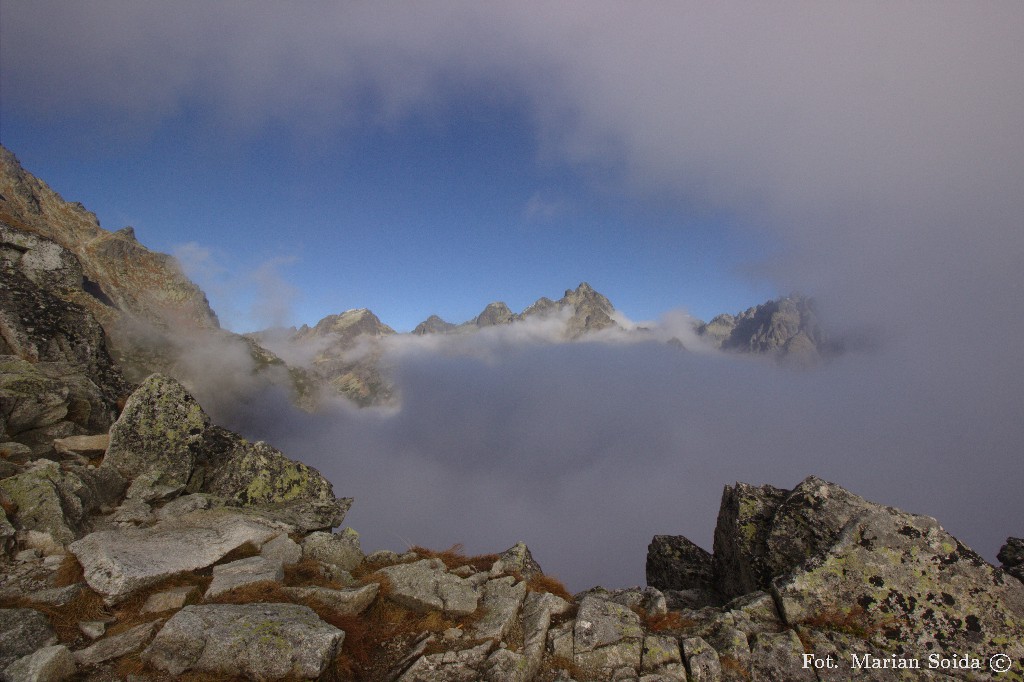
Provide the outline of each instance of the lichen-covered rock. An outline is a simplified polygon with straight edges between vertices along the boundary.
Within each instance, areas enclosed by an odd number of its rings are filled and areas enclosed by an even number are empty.
[[[0,670],[4,669],[14,661],[39,649],[57,643],[57,637],[46,616],[42,613],[33,609],[25,608],[4,609],[0,609]]]
[[[121,415],[110,430],[110,443],[102,466],[113,468],[130,481],[148,473],[152,478],[152,486],[163,486],[176,490],[184,489],[192,475],[198,451],[203,441],[203,433],[211,422],[198,403],[177,381],[157,373],[147,378],[129,398]]]
[[[691,637],[681,640],[681,648],[686,661],[686,666],[689,671],[689,679],[693,682],[719,682],[722,678],[722,669],[717,652],[703,639],[699,637]]]
[[[815,668],[803,665],[803,655],[805,651],[796,633],[790,629],[779,633],[764,633],[756,635],[750,646],[750,657],[751,677],[755,680],[791,680],[795,682],[817,682],[817,677]]]
[[[17,508],[15,519],[20,529],[48,534],[57,545],[65,546],[76,538],[84,528],[87,515],[113,503],[123,491],[124,482],[116,472],[95,470],[78,466],[62,467],[51,460],[38,460],[20,474],[0,480],[0,487]]]
[[[735,486],[725,486],[714,537],[713,563],[717,589],[726,597],[735,597],[767,587],[772,577],[765,560],[767,552],[766,543],[771,530],[771,520],[788,492],[768,485],[758,487],[738,482]]]
[[[571,604],[558,596],[547,593],[528,592],[522,607],[522,623],[524,638],[523,653],[526,659],[526,679],[531,679],[540,666],[547,642],[552,616],[564,614],[571,608]],[[570,622],[568,628],[569,649],[567,658],[571,659],[572,653],[571,647],[572,631]]]
[[[715,589],[712,555],[683,536],[655,535],[648,547],[646,566],[646,580],[648,585],[663,591],[669,590],[688,591],[695,590],[709,595],[696,601],[715,601],[713,596]]]
[[[541,567],[535,560],[526,544],[520,541],[502,553],[492,566],[491,571],[494,576],[503,573],[518,573],[523,579],[528,580],[537,575],[543,574]]]
[[[1002,563],[1002,568],[1011,575],[1024,582],[1024,538],[1019,538],[1009,537],[1007,541],[1001,548],[996,558]]]
[[[322,621],[308,607],[291,604],[256,603],[243,605],[204,605],[186,606],[167,622],[143,654],[143,660],[158,669],[177,676],[189,671],[201,674],[239,676],[257,680],[306,679],[319,679],[335,655],[345,636],[344,632]]]
[[[300,498],[333,499],[330,484],[309,467],[289,459],[279,451],[261,441],[253,444],[242,443],[232,451],[207,482],[205,488],[207,492],[238,500],[242,504],[284,503]]]
[[[639,616],[628,607],[588,593],[580,602],[573,630],[573,640],[574,662],[585,669],[595,671],[607,671],[625,667],[638,669],[641,661],[643,631]]]
[[[139,613],[159,613],[164,611],[177,610],[183,607],[192,598],[198,596],[198,588],[194,585],[184,585],[149,595]]]
[[[280,533],[280,529],[258,519],[225,509],[199,511],[161,522],[150,528],[129,528],[91,533],[69,546],[84,569],[85,579],[94,590],[102,595],[108,603],[116,603],[135,591],[171,576],[210,566],[230,552],[249,542],[258,546]]]
[[[341,533],[335,534],[324,532],[313,532],[302,540],[302,555],[335,566],[342,570],[351,571],[363,562],[364,556],[361,550],[358,533],[350,528],[344,528]]]
[[[438,559],[424,559],[413,563],[387,567],[379,570],[390,582],[391,588],[388,598],[405,607],[418,612],[434,610],[457,616],[466,616],[476,611],[480,595],[473,583],[468,580],[460,578],[448,572],[443,562]]]
[[[994,568],[942,529],[935,520],[876,505],[849,522],[834,545],[789,576],[779,578],[772,589],[787,624],[840,629],[861,633],[864,640],[883,651],[924,658],[930,653],[961,654],[967,652],[985,659],[1000,653],[1019,661],[1024,660],[1024,585]]]
[[[22,657],[7,667],[4,671],[4,679],[10,682],[62,682],[71,678],[77,671],[76,660],[65,645],[52,645],[40,649],[29,655]]]

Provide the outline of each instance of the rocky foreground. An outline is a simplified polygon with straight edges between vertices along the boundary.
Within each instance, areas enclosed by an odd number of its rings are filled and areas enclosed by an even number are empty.
[[[455,550],[362,553],[356,531],[337,531],[352,500],[336,498],[323,476],[261,442],[253,443],[212,424],[199,404],[174,379],[153,374],[131,395],[109,433],[56,439],[52,451],[37,455],[12,443],[3,446],[0,527],[5,552],[0,589],[0,669],[9,680],[327,679],[344,680],[708,680],[995,679],[989,664],[1003,654],[1012,668],[999,679],[1021,679],[1024,668],[1024,584],[1020,579],[1024,541],[1010,540],[1001,555],[1008,566],[996,569],[947,533],[933,519],[874,504],[813,476],[791,490],[737,484],[724,491],[712,556],[681,536],[656,536],[648,549],[648,587],[568,594],[558,581],[544,575],[522,543],[498,555],[467,557]],[[24,403],[3,394],[5,415]]]

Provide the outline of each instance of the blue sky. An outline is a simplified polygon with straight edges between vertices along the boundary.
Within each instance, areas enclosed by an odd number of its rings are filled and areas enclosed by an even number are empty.
[[[232,131],[197,102],[184,103],[141,131],[130,117],[114,130],[103,112],[59,102],[45,116],[14,96],[2,98],[2,142],[17,154],[23,165],[71,200],[83,202],[109,230],[132,224],[139,239],[151,249],[178,254],[206,292],[225,325],[240,332],[275,324],[313,324],[324,315],[366,306],[394,327],[405,332],[432,313],[458,323],[474,316],[490,301],[503,300],[519,311],[541,296],[555,297],[587,280],[633,320],[654,319],[669,310],[684,308],[705,319],[721,312],[734,312],[780,294],[776,285],[750,268],[774,247],[769,239],[741,238],[736,219],[725,210],[709,210],[673,193],[627,186],[613,160],[577,164],[544,152],[536,119],[521,102],[464,87],[421,110],[413,108],[385,124],[355,111],[355,122],[309,137],[297,121],[266,121],[246,131]]]

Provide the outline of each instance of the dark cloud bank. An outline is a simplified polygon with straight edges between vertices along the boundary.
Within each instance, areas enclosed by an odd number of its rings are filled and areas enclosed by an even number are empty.
[[[641,583],[645,544],[654,533],[683,533],[708,546],[722,485],[736,480],[789,486],[813,472],[877,501],[932,515],[990,559],[1005,536],[1024,530],[1021,484],[1024,479],[1024,274],[1024,98],[1021,3],[775,4],[666,5],[489,3],[394,5],[290,6],[285,14],[197,3],[190,11],[149,3],[3,4],[4,95],[36,109],[72,104],[106,111],[143,126],[173,113],[182,101],[204,99],[234,130],[295,116],[297,129],[340,129],[355,123],[398,123],[408,111],[434,108],[443,116],[445,98],[491,92],[529,103],[542,152],[580,165],[612,168],[622,188],[677,197],[682,204],[729,211],[740,234],[759,232],[779,245],[779,256],[756,267],[783,291],[799,289],[817,296],[833,333],[869,335],[871,351],[853,352],[818,370],[797,373],[754,361],[679,352],[663,345],[509,343],[500,356],[462,356],[422,349],[394,360],[403,406],[394,414],[344,409],[309,418],[272,403],[219,414],[326,471],[340,493],[357,497],[350,519],[370,547],[463,542],[470,551],[496,550],[524,538],[546,568],[567,577],[573,585]]]

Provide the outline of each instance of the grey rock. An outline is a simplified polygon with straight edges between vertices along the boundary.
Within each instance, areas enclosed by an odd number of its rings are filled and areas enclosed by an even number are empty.
[[[84,568],[86,582],[112,605],[135,591],[171,576],[210,566],[230,552],[249,542],[258,546],[279,533],[280,529],[240,513],[224,509],[199,511],[158,523],[150,528],[131,528],[93,533],[72,544],[70,548]]]
[[[996,558],[1002,563],[1002,568],[1008,573],[1024,583],[1024,538],[1019,538],[1009,537],[1007,541],[1001,548]]]
[[[141,624],[121,633],[106,636],[86,648],[73,652],[76,661],[80,667],[91,667],[99,665],[107,661],[136,652],[144,647],[152,637],[153,633],[160,624],[160,620]]]
[[[90,640],[95,640],[101,637],[105,634],[107,626],[107,622],[100,620],[93,620],[91,621],[79,621],[78,626],[80,632]]]
[[[601,599],[614,602],[632,609],[640,609],[650,616],[658,616],[667,614],[667,602],[664,594],[659,590],[653,587],[634,587],[611,590],[606,590],[602,588],[595,588],[584,593],[593,595]]]
[[[491,641],[465,649],[447,651],[423,656],[416,660],[410,668],[398,678],[399,682],[474,682],[480,679],[481,674],[478,669],[482,667],[493,646]]]
[[[528,682],[529,661],[525,655],[506,649],[497,649],[487,658],[483,679],[487,682]]]
[[[150,595],[140,610],[141,614],[154,613],[179,609],[186,605],[189,600],[198,595],[198,587],[190,585],[176,587]]]
[[[71,436],[54,440],[53,444],[54,448],[58,453],[65,454],[76,454],[83,455],[90,458],[99,456],[104,454],[109,444],[109,434]]]
[[[7,667],[4,671],[4,679],[13,682],[62,682],[72,677],[77,671],[76,660],[65,645],[54,645],[42,648],[29,655],[22,657]]]
[[[27,608],[14,608],[12,609],[0,609],[0,669],[4,669],[16,660],[46,646],[57,643],[57,638],[46,616],[41,612]]]
[[[376,550],[365,557],[365,561],[370,564],[379,565],[392,565],[397,563],[401,560],[399,554],[390,550]]]
[[[717,347],[731,351],[774,355],[786,361],[801,364],[813,364],[824,356],[835,353],[838,349],[829,341],[820,324],[812,299],[797,295],[792,295],[753,307],[736,316],[720,315],[708,323],[699,326],[697,332]]]
[[[714,590],[714,576],[712,555],[683,536],[655,535],[648,547],[646,566],[646,579],[649,586],[662,590]]]
[[[208,509],[215,504],[218,498],[204,493],[195,493],[193,494],[183,495],[168,502],[154,511],[155,516],[159,520],[169,519],[202,509]]]
[[[333,659],[345,636],[344,632],[322,621],[308,607],[291,604],[257,604],[240,605],[208,605],[186,606],[167,622],[143,654],[143,661],[174,676],[190,671],[215,675],[236,675],[260,680],[299,679],[318,679]]]
[[[341,615],[357,615],[365,611],[373,602],[379,591],[379,584],[371,583],[357,588],[341,589],[334,589],[323,587],[283,587],[284,592],[293,598],[308,602],[316,602],[330,609],[335,613]]]
[[[209,600],[228,591],[259,582],[281,582],[284,578],[283,564],[279,561],[269,560],[262,556],[253,556],[213,567],[213,579],[204,596],[204,600]]]
[[[686,660],[686,667],[689,672],[689,681],[694,682],[719,682],[722,678],[722,669],[717,652],[703,639],[699,637],[684,638],[680,644],[684,656]]]
[[[432,610],[442,611],[448,615],[463,616],[468,615],[476,611],[480,595],[477,590],[468,580],[462,579],[448,572],[443,562],[438,559],[425,559],[409,564],[403,564],[384,568],[379,571],[389,579],[392,588],[388,598],[405,607],[418,612],[424,612]]]
[[[552,616],[566,613],[572,605],[560,597],[548,593],[528,592],[522,606],[522,623],[524,635],[523,653],[526,659],[526,679],[532,679],[540,666],[548,638]],[[565,658],[572,659],[572,623],[570,622],[567,629],[568,652]]]
[[[202,443],[202,435],[211,422],[196,400],[175,379],[154,373],[130,396],[120,416],[110,430],[110,443],[102,466],[112,468],[129,480],[147,473],[153,475],[152,484],[181,489],[189,482],[196,462],[197,451]]]
[[[872,633],[871,643],[901,655],[925,657],[930,653],[943,653],[949,656],[967,651],[986,659],[1000,652],[1018,660],[1024,657],[1024,584],[1008,578],[943,530],[933,518],[913,515],[877,505],[850,520],[833,546],[790,575],[778,578],[771,589],[787,625],[829,626]]]
[[[283,533],[264,544],[260,551],[260,555],[269,560],[275,560],[280,562],[285,566],[297,564],[302,558],[302,549],[300,545],[292,540],[287,534]]]
[[[681,651],[677,637],[667,635],[647,634],[643,640],[643,652],[641,672],[648,673],[655,673],[668,667],[674,671],[679,669],[673,666],[682,665]]]
[[[592,595],[587,595],[581,600],[576,618],[576,624],[574,630],[574,647],[576,652],[585,652],[616,643],[624,639],[639,639],[644,636],[639,616],[626,606]]]
[[[805,668],[802,664],[802,658],[805,651],[796,633],[792,629],[777,633],[762,633],[757,635],[750,647],[751,675],[753,680],[772,681],[782,679],[798,682],[817,682],[818,678],[814,668]]]
[[[303,556],[315,559],[324,563],[330,564],[346,571],[351,571],[360,565],[364,559],[360,544],[358,532],[346,527],[341,533],[335,534],[324,532],[314,532],[304,538],[302,542],[302,550]]]
[[[480,604],[483,610],[483,616],[472,627],[473,635],[480,639],[502,640],[514,624],[527,593],[526,582],[517,582],[511,575],[506,577],[490,580],[484,584]]]
[[[541,567],[535,560],[526,544],[522,540],[500,554],[498,560],[492,565],[491,574],[496,576],[505,573],[517,573],[525,580],[529,580],[535,576],[543,574]]]
[[[768,587],[772,576],[766,565],[767,541],[775,511],[789,492],[767,485],[758,487],[738,482],[735,486],[725,486],[714,537],[714,550],[713,559],[717,590],[727,597],[734,597]]]
[[[504,302],[494,302],[487,305],[483,311],[473,320],[476,327],[486,327],[507,324],[513,321],[515,316],[509,308]]]

